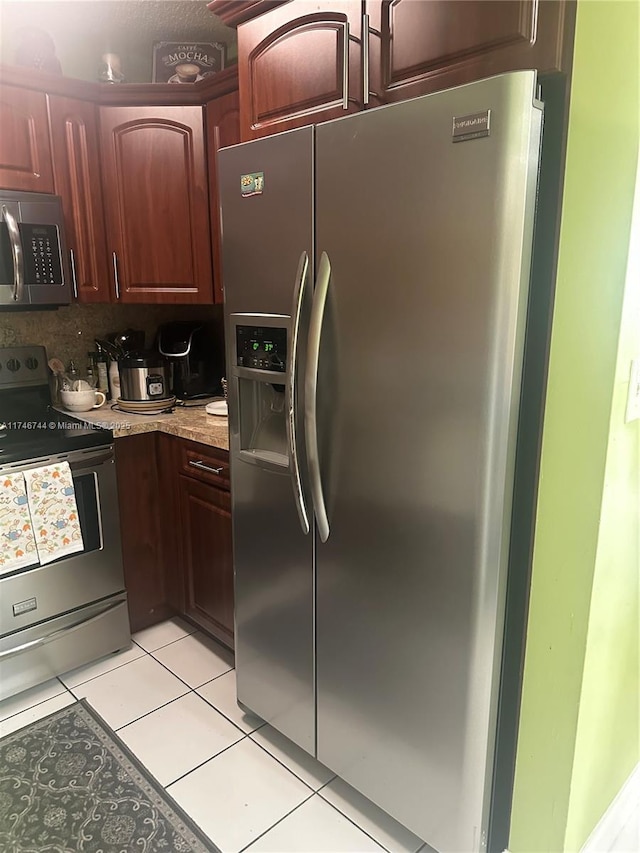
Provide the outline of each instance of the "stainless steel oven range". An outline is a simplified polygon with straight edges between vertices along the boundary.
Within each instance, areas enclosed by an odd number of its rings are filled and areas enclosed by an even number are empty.
[[[92,427],[50,408],[46,350],[42,347],[16,347],[0,349],[0,477],[59,462],[68,462],[71,471],[84,550],[46,564],[5,571],[0,566],[0,700],[130,644],[130,631],[123,574],[112,431]]]

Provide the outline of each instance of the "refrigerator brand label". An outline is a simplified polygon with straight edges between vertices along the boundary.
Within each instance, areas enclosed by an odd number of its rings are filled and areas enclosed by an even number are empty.
[[[263,193],[264,185],[264,172],[257,172],[255,173],[246,174],[241,176],[241,193],[243,197],[259,195]]]
[[[457,117],[453,116],[452,136],[453,142],[457,142],[490,136],[490,109],[483,112]]]
[[[37,601],[35,597],[34,597],[15,604],[13,606],[13,613],[14,617],[31,611],[37,609]]]

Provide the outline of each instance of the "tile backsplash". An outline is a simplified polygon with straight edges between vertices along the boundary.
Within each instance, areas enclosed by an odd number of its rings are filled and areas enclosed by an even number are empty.
[[[220,345],[222,349],[222,306],[100,305],[79,305],[75,304],[52,311],[14,311],[0,310],[0,347],[19,345],[42,345],[46,347],[48,358],[56,356],[66,364],[72,358],[81,370],[85,369],[87,352],[96,348],[93,340],[129,328],[145,330],[146,346],[151,348],[158,325],[175,320],[204,320],[214,322],[220,331]]]

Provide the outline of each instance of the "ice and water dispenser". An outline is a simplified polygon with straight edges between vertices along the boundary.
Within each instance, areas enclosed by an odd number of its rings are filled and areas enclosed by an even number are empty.
[[[237,383],[239,450],[241,457],[248,461],[287,468],[289,464],[289,446],[287,430],[288,406],[287,384],[288,380],[288,336],[290,317],[282,315],[234,315],[232,319],[234,324],[235,359],[232,375]]]

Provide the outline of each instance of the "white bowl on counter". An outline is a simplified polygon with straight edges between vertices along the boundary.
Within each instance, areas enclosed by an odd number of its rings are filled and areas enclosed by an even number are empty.
[[[66,410],[73,412],[83,412],[99,408],[105,403],[106,399],[105,394],[91,388],[79,390],[63,390],[59,393],[62,404]]]
[[[228,417],[228,408],[226,399],[219,401],[214,401],[210,403],[205,406],[205,411],[209,414],[224,417]]]

